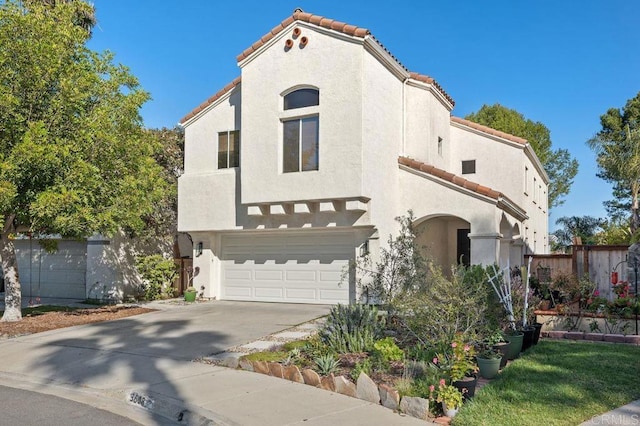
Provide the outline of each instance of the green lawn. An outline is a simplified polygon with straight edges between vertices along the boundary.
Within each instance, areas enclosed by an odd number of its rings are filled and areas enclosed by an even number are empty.
[[[22,308],[22,316],[33,315],[40,315],[49,312],[69,312],[74,311],[80,309],[75,307],[57,306],[53,305],[40,305],[42,306]],[[5,311],[0,310],[0,317]]]
[[[542,341],[508,366],[497,378],[477,392],[474,400],[464,405],[454,420],[453,425],[577,425],[595,415],[601,414],[640,398],[640,347],[626,345],[564,341]]]

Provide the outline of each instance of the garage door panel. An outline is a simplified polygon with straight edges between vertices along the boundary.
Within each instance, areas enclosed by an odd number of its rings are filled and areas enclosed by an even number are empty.
[[[338,234],[272,235],[226,235],[222,236],[221,265],[221,295],[222,299],[332,304],[349,302],[349,293],[348,284],[340,285],[344,270],[355,252],[352,234]]]
[[[290,271],[286,271],[286,281],[302,281],[315,282],[317,279],[317,275],[315,271],[306,271],[302,270],[298,271],[294,271],[288,270]]]
[[[318,298],[317,293],[314,289],[300,288],[288,288],[284,291],[286,291],[286,296],[288,300],[295,301],[295,300],[300,301],[316,300]]]
[[[279,287],[255,287],[254,290],[255,290],[254,295],[257,299],[261,299],[263,300],[267,299],[276,300],[281,300],[283,297],[283,289]]]
[[[258,270],[255,270],[255,280],[258,281],[282,281],[284,275],[283,271]]]

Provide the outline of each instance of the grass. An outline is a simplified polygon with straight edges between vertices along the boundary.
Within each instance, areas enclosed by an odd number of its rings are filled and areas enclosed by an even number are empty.
[[[276,351],[269,351],[257,352],[245,355],[242,358],[246,360],[253,361],[258,361],[279,362],[287,358],[289,352],[297,348],[303,347],[307,344],[307,340],[298,340],[285,343]]]
[[[615,344],[601,344],[586,342],[543,341],[512,363],[495,379],[476,393],[474,399],[463,406],[452,423],[456,425],[575,425],[640,398],[640,387],[637,382],[640,372],[640,347]]]

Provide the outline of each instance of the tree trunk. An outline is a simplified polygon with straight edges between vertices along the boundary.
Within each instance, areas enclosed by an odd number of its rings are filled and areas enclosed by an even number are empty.
[[[9,237],[9,233],[5,231],[0,238],[0,255],[2,267],[4,273],[5,295],[5,308],[4,313],[0,321],[5,322],[13,322],[22,320],[21,309],[21,288],[19,280],[16,254],[13,241]]]

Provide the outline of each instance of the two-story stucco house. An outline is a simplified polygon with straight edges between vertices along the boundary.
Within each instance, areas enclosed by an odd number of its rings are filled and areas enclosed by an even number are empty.
[[[413,210],[420,245],[426,247],[429,256],[445,266],[458,262],[522,264],[523,253],[547,252],[547,176],[527,141],[450,115],[455,102],[432,78],[408,71],[368,30],[297,10],[236,58],[242,74],[180,121],[186,133],[184,174],[179,179],[179,231],[191,234],[194,244],[195,287],[205,286],[205,296],[219,299],[311,303],[345,303],[357,299],[353,268],[347,280],[339,284],[350,260],[369,250],[374,255],[399,228],[395,218]]]

